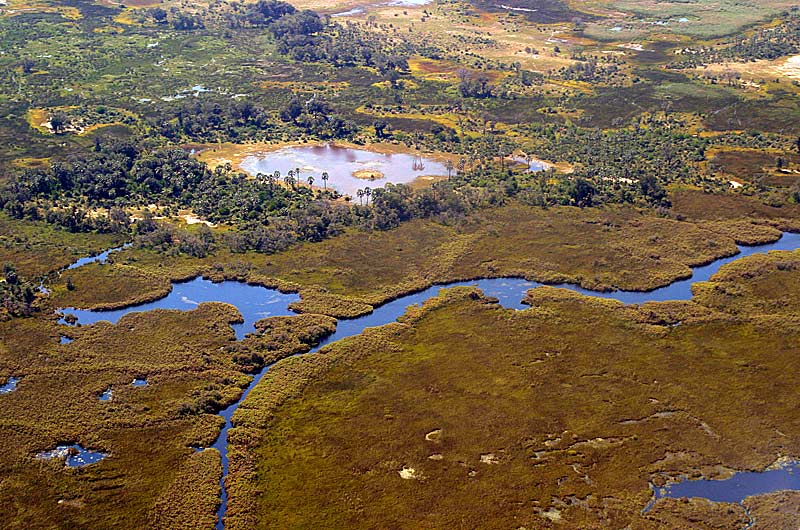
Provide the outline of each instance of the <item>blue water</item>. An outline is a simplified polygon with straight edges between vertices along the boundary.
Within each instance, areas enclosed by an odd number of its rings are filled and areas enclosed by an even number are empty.
[[[111,401],[113,397],[113,387],[109,387],[109,388],[104,391],[104,392],[100,394],[99,399],[101,401]]]
[[[267,317],[293,314],[288,305],[299,300],[299,296],[237,282],[214,283],[200,278],[187,282],[175,283],[169,295],[157,301],[115,311],[97,311],[77,310],[69,308],[60,311],[74,314],[80,324],[90,324],[102,320],[117,322],[121,316],[131,312],[158,309],[171,309],[188,310],[195,308],[200,302],[225,302],[237,306],[244,319],[244,324],[233,325],[237,338],[242,339],[246,333],[254,330],[254,322]],[[519,278],[498,278],[456,282],[433,286],[419,292],[410,294],[375,308],[372,313],[358,318],[338,320],[336,332],[322,340],[310,353],[316,352],[326,344],[361,333],[365,328],[380,326],[393,322],[406,311],[407,306],[421,303],[437,294],[442,287],[475,286],[481,289],[486,296],[495,297],[503,307],[519,310],[527,307],[521,303],[526,291],[543,284]],[[694,268],[692,277],[649,292],[631,292],[627,291],[597,292],[568,284],[556,285],[585,295],[617,300],[627,304],[641,304],[645,302],[692,299],[691,285],[696,282],[706,281],[725,264],[749,255],[775,250],[792,250],[800,248],[800,234],[785,234],[779,241],[765,245],[739,248],[741,252],[735,256],[718,260],[706,266]],[[226,423],[212,447],[220,451],[223,466],[221,503],[218,512],[217,530],[224,529],[223,519],[227,506],[227,492],[223,484],[229,469],[227,438],[234,412],[267,372],[271,365],[259,371],[237,401],[220,412]],[[697,488],[695,495],[710,498],[715,495],[721,481],[692,481],[673,485],[663,490],[662,496],[686,496],[682,488]],[[782,490],[784,484],[793,484],[792,489],[800,489],[799,484],[776,481],[772,472],[736,475],[743,484],[750,484],[751,475],[773,483],[759,492],[773,491],[777,487]],[[745,489],[752,486],[734,486],[732,482],[730,488]]]
[[[65,336],[61,336],[60,339],[60,344],[69,344],[74,341],[70,338]]]
[[[654,501],[664,498],[701,497],[715,502],[732,503],[741,503],[748,497],[783,490],[800,490],[800,462],[793,462],[787,466],[762,472],[740,472],[725,480],[711,480],[705,479],[681,481],[661,488],[654,488]]]
[[[65,308],[58,310],[64,315],[71,314],[77,317],[77,323],[84,325],[92,324],[101,320],[117,323],[120,318],[128,313],[164,309],[193,310],[202,302],[226,302],[236,306],[244,317],[244,323],[232,325],[237,337],[242,340],[246,333],[254,331],[254,323],[261,319],[272,316],[284,316],[294,314],[288,309],[288,305],[300,299],[298,294],[285,294],[274,290],[233,281],[216,283],[199,277],[188,282],[174,283],[169,295],[156,301],[122,309],[107,311],[96,311]],[[59,323],[67,324],[63,317]]]
[[[9,377],[6,383],[0,386],[0,394],[7,394],[12,392],[16,390],[17,385],[20,379],[15,377]]]
[[[81,467],[99,462],[108,455],[99,452],[88,450],[77,444],[71,445],[60,445],[50,451],[43,452],[38,454],[37,458],[48,460],[56,458],[65,458],[65,462],[68,467]],[[75,454],[69,454],[72,452],[78,452]]]
[[[149,382],[145,379],[141,379],[137,378],[132,381],[131,385],[135,387],[141,387],[148,386]]]
[[[131,243],[127,243],[119,247],[112,248],[95,255],[78,259],[77,261],[67,267],[66,270],[70,270],[91,263],[106,263],[110,254],[117,251],[122,250],[131,246]]]

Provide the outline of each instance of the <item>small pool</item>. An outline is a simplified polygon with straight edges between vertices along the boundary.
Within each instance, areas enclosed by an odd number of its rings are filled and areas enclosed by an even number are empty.
[[[9,377],[7,381],[4,385],[0,385],[0,394],[7,394],[12,392],[16,390],[17,385],[20,379],[15,377]]]
[[[88,450],[77,444],[71,445],[58,445],[55,449],[37,454],[37,458],[45,460],[60,459],[65,459],[65,465],[69,467],[81,467],[99,462],[108,455],[100,452]]]

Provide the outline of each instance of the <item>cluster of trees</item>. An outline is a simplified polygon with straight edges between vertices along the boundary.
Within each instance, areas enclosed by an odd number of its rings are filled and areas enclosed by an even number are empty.
[[[341,139],[350,138],[358,132],[357,124],[345,119],[322,98],[313,96],[306,100],[294,97],[281,109],[276,113],[246,99],[236,100],[211,101],[199,98],[183,103],[172,111],[165,111],[161,117],[149,119],[150,130],[172,142],[181,141],[209,142],[222,141],[240,141],[246,139],[262,139],[266,133],[274,134],[288,131],[281,131],[282,123],[291,125],[297,128],[294,134],[304,133],[322,139]]]
[[[339,139],[352,137],[358,130],[357,125],[334,114],[333,109],[323,100],[312,96],[309,100],[303,101],[296,97],[291,99],[287,106],[281,110],[280,115],[281,120],[287,123],[291,123],[303,129],[305,133],[323,139]]]
[[[277,172],[252,178],[224,166],[211,170],[182,149],[172,148],[146,149],[130,143],[117,141],[100,144],[98,150],[55,163],[45,169],[27,169],[10,179],[0,191],[0,205],[11,217],[44,220],[76,232],[92,230],[126,232],[133,229],[139,245],[203,257],[221,243],[235,252],[250,249],[273,253],[299,241],[318,241],[338,234],[349,227],[384,230],[415,217],[443,216],[451,218],[460,216],[482,202],[467,200],[454,183],[441,183],[431,190],[416,193],[406,186],[389,186],[371,191],[366,205],[335,201],[336,193],[312,188],[290,173],[284,176]],[[184,231],[146,216],[132,225],[126,211],[151,205],[156,204],[168,211],[185,208],[212,222],[234,225],[239,229],[226,234],[218,243],[206,227]]]
[[[85,203],[89,208],[133,205],[172,200],[191,201],[192,191],[215,177],[205,165],[192,158],[183,149],[167,148],[144,152],[132,142],[116,141],[103,146],[99,144],[97,150],[54,163],[46,168],[25,169],[8,183],[0,193],[0,206],[13,215],[20,207],[33,201],[50,200],[54,205],[67,206]]]
[[[157,24],[162,25],[170,24],[175,30],[190,30],[203,29],[205,25],[201,17],[197,15],[187,13],[179,10],[175,7],[171,8],[169,12],[160,7],[150,8],[144,13]]]
[[[399,52],[396,45],[374,34],[366,34],[359,26],[350,24],[344,26],[331,22],[330,17],[322,17],[312,10],[298,10],[291,4],[277,0],[260,0],[254,3],[235,3],[225,17],[230,28],[266,28],[276,40],[279,52],[297,61],[318,62],[327,62],[336,66],[373,66],[383,73],[396,69],[407,70],[406,58],[408,53]]]
[[[568,161],[575,167],[575,176],[587,179],[597,188],[616,187],[641,196],[649,203],[656,206],[666,206],[666,195],[663,188],[664,184],[678,181],[695,184],[706,183],[697,168],[697,163],[705,159],[705,153],[709,140],[688,134],[671,131],[663,124],[654,123],[647,127],[634,126],[633,128],[605,131],[558,125],[532,125],[528,127],[530,136],[542,140],[538,154],[547,159]]]
[[[580,61],[573,63],[566,67],[562,67],[558,72],[558,77],[565,80],[570,80],[590,82],[610,82],[620,71],[619,67],[615,64],[600,64],[594,59],[584,61]]]
[[[460,81],[458,87],[460,93],[462,97],[484,99],[494,97],[493,89],[487,76],[481,75],[475,75],[466,70],[459,70],[458,74]]]
[[[150,248],[165,252],[183,253],[200,259],[206,256],[216,248],[215,240],[208,226],[202,224],[195,230],[191,231],[179,229],[174,224],[156,221],[151,212],[147,211],[142,219],[133,224],[135,237],[134,242],[136,246]]]
[[[737,36],[729,39],[720,45],[682,49],[680,59],[669,64],[668,67],[677,69],[690,68],[712,63],[737,62],[748,62],[765,59],[770,60],[800,53],[800,10],[793,8],[792,12],[786,15],[787,20],[779,26],[761,29],[748,36],[743,37]]]
[[[0,282],[0,299],[2,303],[3,312],[7,315],[16,316],[26,316],[31,314],[32,310],[32,305],[35,299],[36,287],[32,284],[23,280],[19,277],[13,264],[8,263],[3,266],[3,278]]]
[[[174,111],[163,110],[162,116],[149,118],[149,127],[165,138],[172,141],[186,139],[202,142],[215,141],[222,138],[233,140],[267,130],[274,126],[274,119],[270,113],[262,107],[247,100],[232,100],[217,102],[196,98],[191,101],[183,103]]]

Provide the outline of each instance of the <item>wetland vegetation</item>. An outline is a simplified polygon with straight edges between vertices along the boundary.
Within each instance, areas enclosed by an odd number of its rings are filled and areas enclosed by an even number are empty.
[[[300,0],[204,1],[7,0],[0,8],[0,429],[7,445],[0,459],[0,516],[8,528],[607,528],[797,528],[797,485],[760,488],[744,499],[703,495],[704,480],[767,478],[799,460],[796,386],[800,272],[800,82],[797,2],[558,0],[380,2]]]

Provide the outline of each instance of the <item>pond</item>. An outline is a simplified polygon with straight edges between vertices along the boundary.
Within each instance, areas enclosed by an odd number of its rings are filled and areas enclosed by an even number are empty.
[[[448,172],[444,163],[420,155],[405,153],[381,153],[364,149],[344,147],[333,144],[317,145],[281,148],[274,151],[248,156],[240,164],[241,169],[254,176],[260,173],[267,175],[279,171],[281,179],[285,178],[290,170],[301,169],[298,184],[307,185],[308,176],[314,177],[314,187],[334,189],[344,195],[355,197],[357,190],[367,187],[373,188],[382,187],[387,183],[399,184],[411,182],[422,176],[447,176]],[[327,172],[329,176],[327,184],[322,180],[322,172]]]
[[[20,379],[15,377],[9,377],[6,383],[0,386],[0,394],[7,394],[12,392],[16,390],[17,385]]]
[[[99,452],[88,450],[77,444],[70,445],[59,445],[53,450],[42,452],[37,454],[37,458],[45,460],[60,459],[65,459],[65,465],[69,467],[81,467],[98,462],[107,456],[106,454]]]
[[[654,488],[654,498],[644,510],[645,514],[657,500],[664,498],[689,498],[698,497],[707,499],[714,502],[741,504],[747,497],[784,490],[800,490],[800,462],[793,462],[776,469],[771,469],[761,472],[739,472],[727,479],[721,480],[700,479],[696,480],[685,480],[659,488]]]

